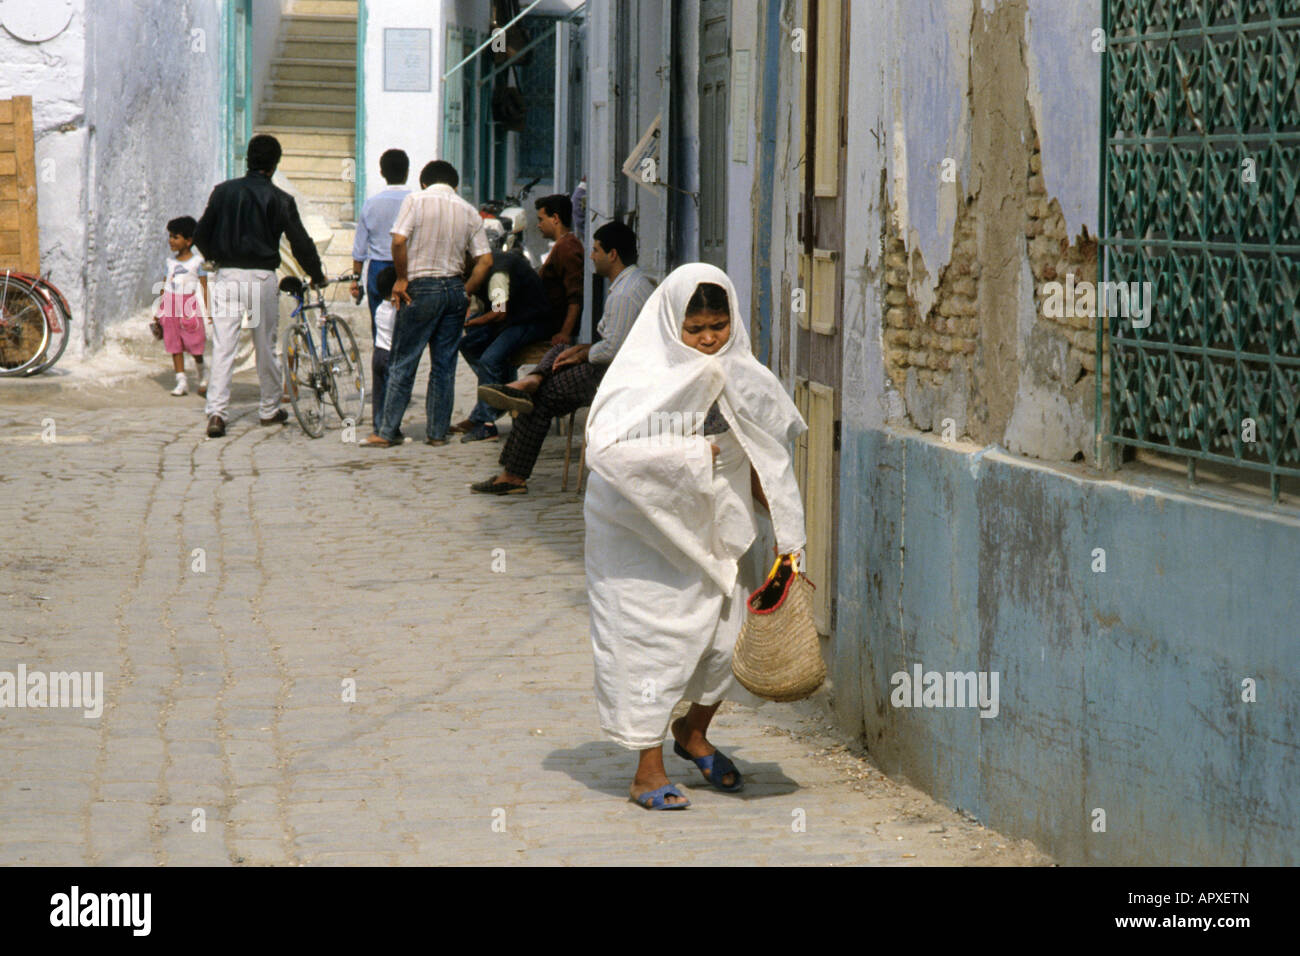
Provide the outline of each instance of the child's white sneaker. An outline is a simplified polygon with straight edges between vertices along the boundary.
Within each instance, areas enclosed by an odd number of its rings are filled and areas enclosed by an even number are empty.
[[[176,383],[175,387],[170,394],[174,396],[183,396],[187,394],[188,390],[188,383],[186,374],[184,372],[176,373]]]

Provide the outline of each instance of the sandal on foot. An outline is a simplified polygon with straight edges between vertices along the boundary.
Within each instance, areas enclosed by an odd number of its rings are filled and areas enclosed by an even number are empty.
[[[647,791],[636,797],[628,797],[634,802],[648,810],[677,810],[684,809],[690,806],[690,802],[677,788],[675,784],[669,784],[651,791]],[[666,798],[670,796],[681,798],[683,802],[677,803],[667,803]]]
[[[730,793],[742,791],[744,785],[742,776],[732,761],[721,752],[717,750],[712,754],[697,758],[690,755],[680,743],[674,742],[674,753],[679,756],[694,763],[708,782],[722,791]],[[734,774],[734,783],[730,786],[725,786],[719,781],[729,774]]]

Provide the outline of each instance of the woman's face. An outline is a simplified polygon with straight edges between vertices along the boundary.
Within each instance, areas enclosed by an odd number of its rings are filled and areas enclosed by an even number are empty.
[[[686,315],[682,331],[682,341],[687,345],[705,354],[716,354],[730,338],[730,313],[723,311],[698,311]]]

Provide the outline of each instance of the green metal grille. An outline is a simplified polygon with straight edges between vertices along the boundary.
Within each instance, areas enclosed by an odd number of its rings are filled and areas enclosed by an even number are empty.
[[[520,135],[517,176],[525,181],[539,176],[544,178],[553,177],[554,170],[555,116],[555,53],[554,18],[535,17],[536,22],[529,24],[530,39],[545,33],[544,38],[532,50],[520,73],[520,81],[527,111],[524,128]]]
[[[1113,316],[1098,321],[1098,350],[1109,353],[1109,402],[1098,396],[1098,433],[1113,443],[1153,449],[1187,458],[1190,477],[1200,459],[1269,472],[1276,499],[1279,476],[1300,474],[1300,128],[1300,0],[1103,0],[1103,27],[1107,40],[1102,70],[1102,277],[1109,281],[1151,283],[1150,326],[1136,329],[1130,320]],[[1247,419],[1254,420],[1255,442],[1248,439]]]

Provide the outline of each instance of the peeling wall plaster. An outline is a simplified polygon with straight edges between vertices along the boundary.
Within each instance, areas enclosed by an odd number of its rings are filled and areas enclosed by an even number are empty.
[[[944,184],[941,179],[944,159],[953,159],[960,182],[969,182],[968,69],[971,18],[969,0],[932,0],[928,2],[902,2],[895,5],[895,30],[889,44],[893,57],[893,113],[889,121],[895,133],[893,179],[897,187],[894,196],[909,250],[920,250],[930,274],[935,275],[951,249],[957,197],[955,184]],[[921,306],[928,307],[933,297],[928,289],[918,286],[911,291]]]
[[[1099,233],[1098,214],[1099,139],[1100,119],[1100,55],[1093,51],[1093,31],[1100,28],[1101,12],[1099,0],[1028,0],[1026,27],[1029,80],[1029,101],[1042,146],[1044,178],[1047,192],[1059,201],[1069,237],[1078,236],[1084,227],[1094,236]]]
[[[1069,459],[1090,446],[1094,357],[1089,323],[1054,322],[1041,316],[1041,284],[1075,271],[1077,278],[1095,277],[1095,245],[1079,233],[1096,234],[1098,78],[1091,28],[1100,18],[1099,3],[1058,0],[897,2],[872,21],[894,23],[894,30],[855,29],[851,41],[848,207],[868,214],[851,218],[846,257],[844,380],[884,391],[856,398],[845,391],[845,415],[866,420],[905,423],[928,429],[949,416],[976,441],[1001,443],[1031,456]],[[881,304],[867,307],[860,277],[871,272]],[[882,171],[887,188],[881,203],[872,196],[870,184]],[[871,271],[873,242],[888,257],[883,269]],[[854,367],[862,361],[886,366],[879,379]],[[881,63],[884,83],[869,73],[873,59]],[[943,161],[947,160],[955,181],[944,183]],[[873,339],[867,348],[855,340],[860,331]],[[873,236],[857,237],[854,230],[874,226]]]

